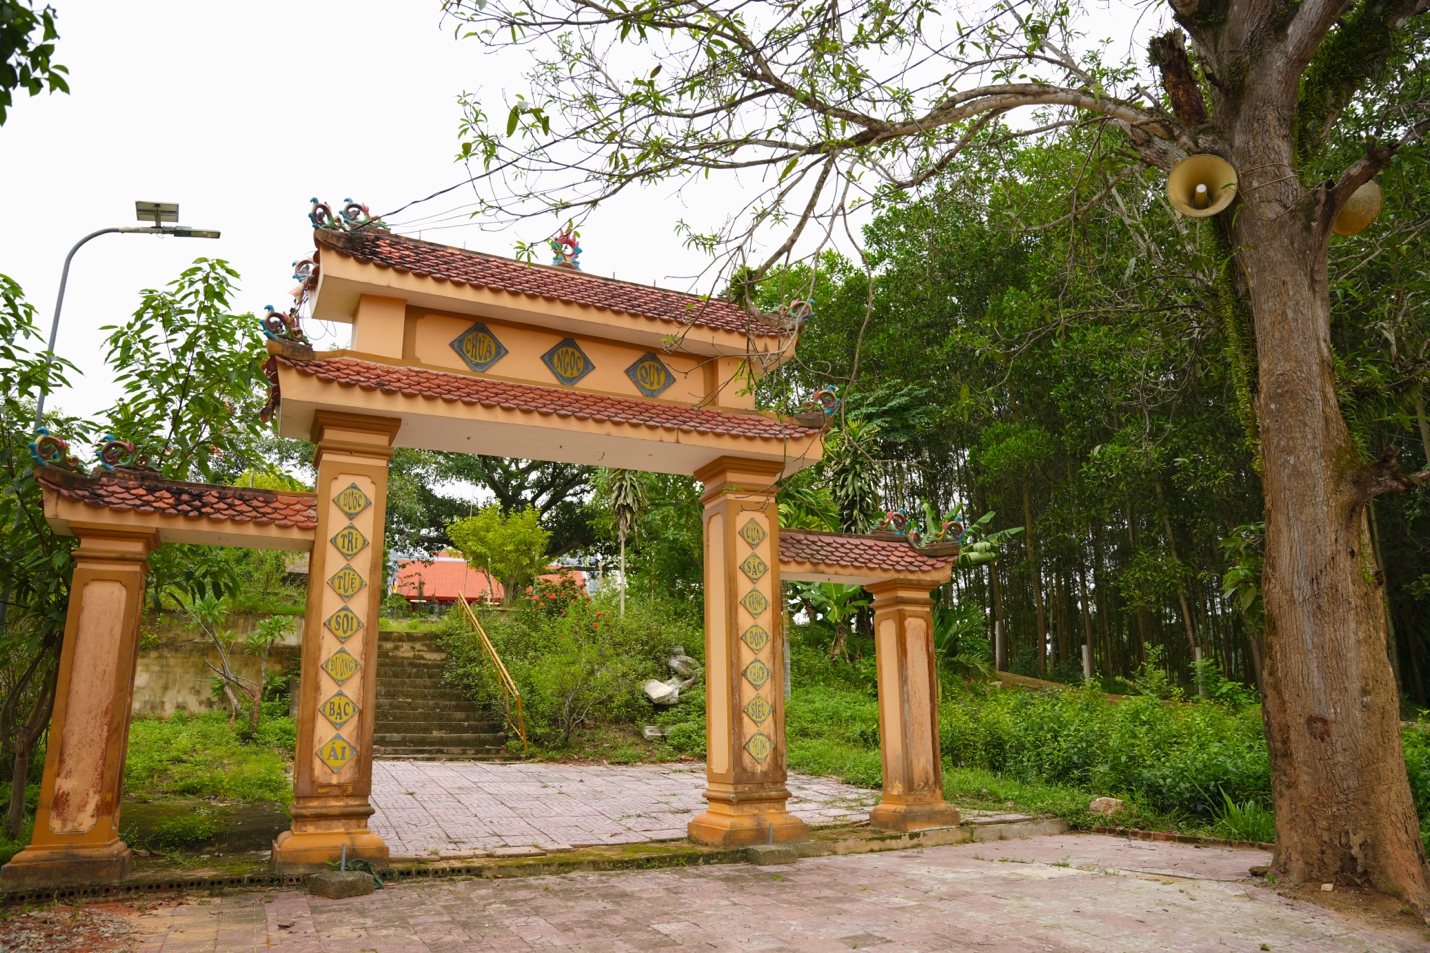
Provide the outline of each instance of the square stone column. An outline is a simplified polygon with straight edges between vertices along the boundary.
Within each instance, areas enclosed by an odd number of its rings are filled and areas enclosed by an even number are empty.
[[[320,411],[314,417],[312,439],[316,444],[317,527],[310,562],[302,648],[291,830],[280,835],[273,845],[273,869],[282,874],[316,872],[339,860],[345,845],[349,860],[361,858],[379,867],[388,864],[388,846],[369,830],[372,748],[384,555],[385,508],[391,447],[401,422],[393,419]]]
[[[958,825],[961,819],[958,810],[944,801],[937,705],[937,683],[933,644],[932,603],[927,584],[893,580],[865,586],[873,597],[884,800],[869,813],[871,826],[888,830],[909,831]]]
[[[148,554],[157,546],[157,533],[71,522],[71,529],[81,542],[77,547],[42,784],[32,842],[0,870],[0,883],[13,890],[48,885],[114,883],[130,873],[133,852],[119,837],[121,796]]]
[[[779,598],[778,519],[774,483],[782,471],[781,463],[722,457],[694,474],[704,484],[704,567],[707,710],[707,810],[687,825],[690,837],[709,844],[744,845],[796,840],[807,836],[806,824],[787,812],[786,757],[784,724],[782,614]]]

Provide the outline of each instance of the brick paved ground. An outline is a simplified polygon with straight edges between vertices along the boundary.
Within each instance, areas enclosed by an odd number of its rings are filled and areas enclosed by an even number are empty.
[[[373,816],[369,822],[397,857],[430,856],[433,850],[450,856],[503,847],[535,846],[548,849],[685,838],[687,821],[705,809],[703,764],[607,766],[524,763],[375,761],[373,767]],[[791,775],[791,811],[813,826],[862,819],[878,801],[878,793],[828,779]]]
[[[294,892],[201,900],[139,914],[133,921],[145,953],[241,952],[254,951],[377,953],[562,950],[596,953],[677,949],[716,951],[836,951],[872,948],[900,953],[928,951],[1122,951],[1351,953],[1425,950],[1419,929],[1380,930],[1236,881],[1251,864],[1267,861],[1260,852],[1126,841],[1101,835],[1068,835],[867,855],[806,859],[787,867],[726,866],[520,879],[398,885],[366,897],[330,902]]]

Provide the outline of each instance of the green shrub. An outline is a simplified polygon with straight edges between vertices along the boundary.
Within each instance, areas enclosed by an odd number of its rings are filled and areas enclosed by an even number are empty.
[[[1095,690],[1035,693],[985,687],[947,692],[939,716],[944,756],[957,766],[980,767],[1017,779],[1069,785],[1109,794],[1136,794],[1157,811],[1181,812],[1211,819],[1223,806],[1223,794],[1238,802],[1270,803],[1269,765],[1258,709],[1234,710],[1211,703],[1168,705],[1153,697],[1139,696],[1111,705]]]
[[[568,748],[577,729],[606,725],[648,724],[658,716],[639,688],[647,679],[671,677],[666,661],[677,644],[697,660],[703,657],[703,635],[687,604],[649,597],[628,598],[626,616],[621,618],[613,598],[567,599],[564,611],[552,611],[549,602],[521,599],[507,612],[483,612],[482,624],[521,693],[528,735],[536,745]],[[444,640],[449,653],[448,677],[478,702],[500,711],[502,698],[497,676],[475,634],[466,629],[460,614],[453,612],[446,620]],[[679,707],[689,709],[689,699]]]
[[[6,864],[29,844],[33,833],[34,819],[33,808],[31,808],[22,825],[19,838],[13,840],[9,838],[3,824],[0,824],[0,865]]]
[[[1259,802],[1252,799],[1242,803],[1235,802],[1228,796],[1224,794],[1224,805],[1213,828],[1217,835],[1226,839],[1267,843],[1275,841],[1274,814]]]

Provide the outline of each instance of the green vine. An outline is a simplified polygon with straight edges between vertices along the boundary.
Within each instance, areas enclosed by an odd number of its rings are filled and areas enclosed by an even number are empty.
[[[1346,106],[1357,91],[1383,69],[1402,42],[1403,33],[1393,27],[1390,21],[1393,5],[1383,0],[1362,0],[1324,40],[1303,75],[1300,86],[1295,133],[1296,154],[1302,164],[1312,158],[1323,142],[1329,124]]]
[[[1213,285],[1216,315],[1226,337],[1231,355],[1231,372],[1237,399],[1237,415],[1243,429],[1247,448],[1251,455],[1253,469],[1260,476],[1263,472],[1259,436],[1259,423],[1255,407],[1254,384],[1258,374],[1258,363],[1254,348],[1254,335],[1248,301],[1236,293],[1230,269],[1236,264],[1224,228],[1218,227],[1213,234],[1219,261]]]

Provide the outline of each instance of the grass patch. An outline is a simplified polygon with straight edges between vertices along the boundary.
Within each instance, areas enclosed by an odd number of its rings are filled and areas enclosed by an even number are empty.
[[[293,720],[284,715],[267,717],[255,732],[247,732],[241,720],[237,731],[229,728],[226,712],[214,711],[192,716],[177,714],[167,719],[136,719],[132,722],[126,763],[125,792],[130,797],[158,800],[201,797],[235,801],[270,801],[288,805],[293,798],[289,773],[297,731]],[[264,706],[286,711],[286,701]]]

